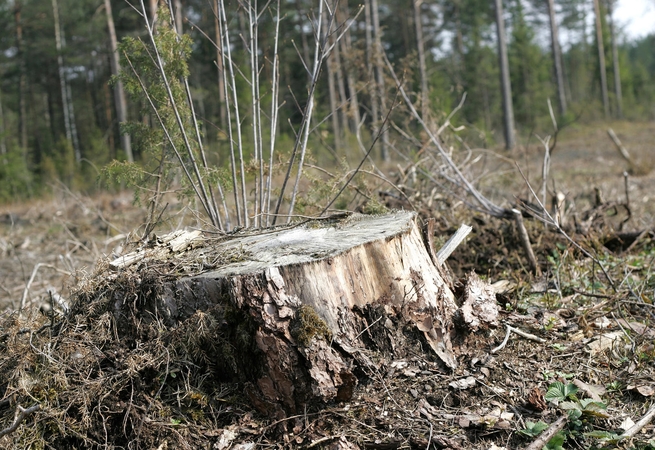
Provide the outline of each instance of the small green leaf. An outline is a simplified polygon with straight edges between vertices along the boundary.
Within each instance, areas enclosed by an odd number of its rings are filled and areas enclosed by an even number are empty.
[[[534,437],[538,435],[548,427],[548,425],[542,421],[535,423],[530,421],[526,421],[526,428],[519,431],[521,433],[527,436]]]
[[[544,448],[547,450],[563,450],[563,444],[566,440],[566,436],[563,432],[559,432],[552,437]]]

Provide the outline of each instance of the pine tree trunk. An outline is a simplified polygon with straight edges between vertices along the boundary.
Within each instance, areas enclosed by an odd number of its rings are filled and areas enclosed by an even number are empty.
[[[22,2],[16,0],[14,10],[14,15],[16,31],[16,38],[17,56],[19,63],[19,121],[20,145],[23,151],[24,158],[26,158],[28,142],[27,123],[27,112],[26,108],[27,100],[27,79],[25,65],[22,20],[21,21]]]
[[[609,103],[606,69],[604,44],[602,28],[601,10],[600,9],[599,0],[593,0],[595,14],[596,32],[597,46],[598,50],[601,87],[602,98],[605,118],[609,118],[610,114]]]
[[[379,116],[374,117],[377,123],[376,132],[381,134],[381,157],[383,161],[389,161],[389,142],[388,131],[382,122],[382,117],[387,113],[386,100],[386,90],[384,76],[384,70],[383,51],[381,36],[381,30],[379,16],[378,0],[370,0],[371,15],[373,30],[374,57],[375,63],[374,65],[376,85],[376,95],[378,99],[380,110],[378,111]]]
[[[423,0],[413,0],[414,17],[416,36],[417,49],[419,62],[420,91],[421,107],[421,115],[424,121],[428,121],[429,102],[427,73],[425,53],[424,38],[421,16],[421,5],[423,4]]]
[[[371,134],[374,135],[378,133],[379,101],[379,97],[377,94],[377,87],[375,81],[375,60],[374,55],[375,53],[373,41],[373,23],[371,8],[371,1],[365,0],[365,48],[366,54],[367,80],[366,84],[369,96],[371,115]],[[380,143],[376,145],[380,148]]]
[[[183,34],[183,11],[182,4],[181,0],[174,0],[174,19],[177,32],[181,35]]]
[[[351,67],[351,64],[345,64],[348,68],[345,70],[346,82],[348,91],[349,109],[349,116],[351,120],[351,132],[356,133],[361,121],[357,88],[356,83],[355,69]],[[339,44],[341,47],[341,53],[346,60],[352,53],[353,48],[351,30],[349,27],[345,33],[344,38],[340,40]],[[337,12],[342,12],[337,17],[340,23],[346,18],[350,17],[348,7],[346,2],[341,2],[340,5],[341,9]]]
[[[496,10],[497,38],[500,72],[501,92],[502,92],[504,116],[504,129],[506,149],[512,149],[515,145],[515,129],[509,66],[503,13],[502,0],[495,0]]]
[[[227,241],[197,245],[197,257],[214,260],[233,255],[239,262],[229,263],[211,272],[172,281],[160,288],[160,295],[139,309],[144,321],[159,318],[165,326],[175,326],[186,319],[195,324],[200,318],[209,316],[217,326],[212,338],[219,345],[213,363],[219,373],[247,383],[246,391],[255,407],[265,414],[300,412],[308,402],[350,400],[358,374],[374,366],[368,355],[377,350],[397,358],[419,345],[439,358],[447,369],[457,367],[450,340],[453,316],[457,307],[447,279],[433,263],[416,223],[416,213],[399,212],[383,216],[358,216],[320,221],[310,225],[270,231],[258,235],[234,236]],[[135,263],[148,265],[148,254],[170,254],[169,249],[186,247],[179,235],[172,240],[161,238],[166,248],[149,248],[120,258],[109,265],[116,270]],[[129,301],[117,306],[117,314],[128,318]],[[201,232],[193,232],[190,239],[195,239]],[[127,318],[128,324],[138,321]]]
[[[621,82],[620,67],[617,43],[616,42],[616,36],[614,26],[614,21],[612,9],[613,4],[613,0],[608,0],[607,4],[608,6],[608,14],[612,47],[613,67],[614,82],[616,101],[616,112],[617,118],[623,119],[622,100],[622,95]]]
[[[295,0],[295,5],[297,13],[297,20],[296,25],[298,28],[301,36],[302,52],[302,57],[303,55],[305,65],[309,66],[310,62],[310,56],[309,43],[307,38],[307,34],[304,30],[304,25],[303,18],[305,18],[306,14],[302,7],[302,0]]]
[[[335,153],[342,149],[341,132],[338,116],[340,112],[338,107],[337,94],[335,83],[335,53],[331,52],[326,62],[328,82],[328,94],[330,106],[330,115],[334,140]],[[328,30],[328,19],[325,18],[322,25],[323,29],[323,33],[326,37],[330,35],[330,30]]]
[[[554,0],[548,0],[549,15],[551,32],[551,42],[553,57],[556,78],[558,90],[560,111],[561,115],[565,115],[567,111],[567,105],[565,89],[564,77],[560,45],[558,35],[558,27],[556,18]]]
[[[0,155],[4,155],[7,154],[6,138],[5,133],[5,120],[3,107],[2,100],[2,94],[0,91]]]
[[[149,8],[151,17],[150,18],[151,25],[154,26],[157,19],[158,4],[159,0],[149,0]]]
[[[110,46],[111,56],[110,60],[112,73],[116,78],[121,71],[117,46],[117,40],[111,4],[111,0],[104,0],[110,41]],[[114,87],[114,101],[118,119],[119,125],[123,123],[127,122],[127,107],[126,96],[122,82],[119,78]],[[134,161],[131,145],[131,138],[129,134],[125,133],[120,133],[121,137],[121,146],[129,163]]]
[[[334,63],[334,71],[339,97],[338,105],[339,105],[338,115],[340,119],[342,138],[348,127],[348,120],[347,116],[348,106],[348,98],[346,93],[344,72],[341,60],[340,44],[333,41],[336,36],[332,35],[332,42],[334,45],[333,51],[331,53],[332,60]]]
[[[73,136],[74,125],[72,121],[71,113],[73,110],[69,102],[70,98],[70,94],[66,77],[62,53],[63,48],[65,44],[61,32],[59,15],[58,0],[52,0],[53,15],[54,19],[55,39],[57,54],[57,60],[60,83],[65,130],[67,139],[73,146],[75,154],[75,159],[78,164],[81,160],[81,155],[79,149],[76,145],[77,139]]]

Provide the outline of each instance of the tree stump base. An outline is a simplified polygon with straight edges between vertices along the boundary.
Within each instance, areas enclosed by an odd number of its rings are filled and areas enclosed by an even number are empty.
[[[372,350],[398,354],[402,343],[398,333],[413,333],[421,343],[426,343],[447,367],[456,367],[450,341],[453,315],[457,309],[453,294],[440,271],[433,263],[417,226],[415,212],[397,212],[380,216],[355,215],[315,221],[285,229],[266,230],[253,234],[236,234],[218,243],[206,241],[192,252],[197,261],[232,261],[220,264],[216,270],[169,281],[159,288],[160,294],[145,307],[149,315],[173,327],[190,321],[215,349],[213,363],[219,377],[244,382],[253,405],[263,412],[295,412],[310,401],[349,400],[358,381],[354,371],[358,365],[374,365],[367,355]],[[115,267],[123,267],[117,259]]]

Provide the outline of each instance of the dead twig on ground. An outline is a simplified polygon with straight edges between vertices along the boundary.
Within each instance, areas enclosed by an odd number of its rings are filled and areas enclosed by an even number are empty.
[[[506,345],[512,332],[513,332],[527,339],[532,340],[539,343],[544,343],[547,341],[544,339],[516,328],[506,325],[507,331],[506,335],[502,343],[497,347],[491,350],[491,353],[494,354],[498,352],[503,349]]]
[[[565,415],[559,418],[559,419],[549,426],[550,427],[540,434],[538,438],[525,448],[524,450],[539,450],[546,446],[552,437],[565,427],[569,417]]]
[[[13,423],[8,427],[0,431],[0,438],[16,430],[22,421],[28,416],[39,410],[41,406],[40,403],[26,409],[18,405],[16,410],[16,414]]]
[[[512,209],[512,213],[514,214],[515,222],[518,229],[520,239],[528,260],[532,273],[537,276],[541,275],[541,271],[538,264],[532,248],[531,242],[523,221],[522,213],[516,209]]]
[[[636,434],[652,421],[655,416],[655,405],[653,405],[643,417],[634,425],[622,434],[619,438],[620,440],[633,438]]]

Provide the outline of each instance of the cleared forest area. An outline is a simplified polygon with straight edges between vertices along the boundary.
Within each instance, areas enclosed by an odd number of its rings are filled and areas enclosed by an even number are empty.
[[[458,366],[448,368],[421,336],[380,309],[365,310],[360,338],[377,348],[355,358],[355,383],[349,397],[313,402],[292,413],[287,405],[278,410],[252,393],[257,374],[232,379],[226,352],[215,351],[217,336],[226,336],[212,319],[214,312],[195,313],[175,327],[148,324],[148,316],[138,315],[151,299],[168,298],[160,286],[191,274],[210,271],[230,261],[239,263],[248,247],[213,265],[195,256],[206,244],[160,260],[147,260],[117,272],[107,264],[139,247],[138,238],[147,209],[133,207],[130,193],[87,198],[62,189],[55,200],[2,208],[2,288],[6,309],[2,324],[2,379],[6,387],[2,424],[4,445],[16,447],[209,448],[295,447],[305,448],[541,448],[550,440],[547,448],[652,448],[653,427],[647,417],[638,432],[627,434],[652,405],[653,361],[653,214],[650,197],[655,181],[652,174],[623,177],[628,166],[605,133],[591,128],[565,131],[553,156],[551,176],[558,188],[567,191],[567,220],[589,221],[588,228],[570,228],[570,236],[594,257],[589,258],[550,227],[528,216],[524,218],[542,275],[532,274],[513,222],[476,213],[450,198],[425,191],[410,197],[422,220],[435,219],[433,239],[437,248],[464,222],[474,227],[470,236],[448,260],[457,305],[464,301],[472,270],[494,287],[492,297],[498,311],[497,321],[472,327],[464,319],[456,324],[451,346]],[[494,192],[523,198],[527,190],[513,165],[483,151],[478,154],[506,168],[485,174],[483,192],[493,198]],[[634,158],[647,157],[652,125],[612,124]],[[175,229],[198,222],[186,205],[171,202],[171,219],[162,228]],[[115,314],[112,292],[121,292],[120,298],[133,298],[137,322],[127,323]],[[304,336],[311,342],[330,332],[318,323]],[[525,173],[541,174],[541,161],[528,155]],[[403,207],[395,197],[382,195],[382,202],[393,208]],[[558,427],[552,437],[539,442],[543,428]],[[630,218],[626,213],[626,192],[630,197]],[[219,237],[205,233],[206,243]],[[57,299],[65,298],[67,313]],[[22,315],[14,312],[24,303]],[[592,160],[598,169],[588,170]]]
[[[257,2],[17,0],[0,5],[0,21],[9,31],[0,42],[0,220],[0,442],[2,448],[250,449],[255,447],[476,449],[655,448],[653,437],[653,339],[655,178],[652,161],[655,93],[652,36],[626,42],[614,20],[615,0],[367,1],[357,5],[334,0]]]

